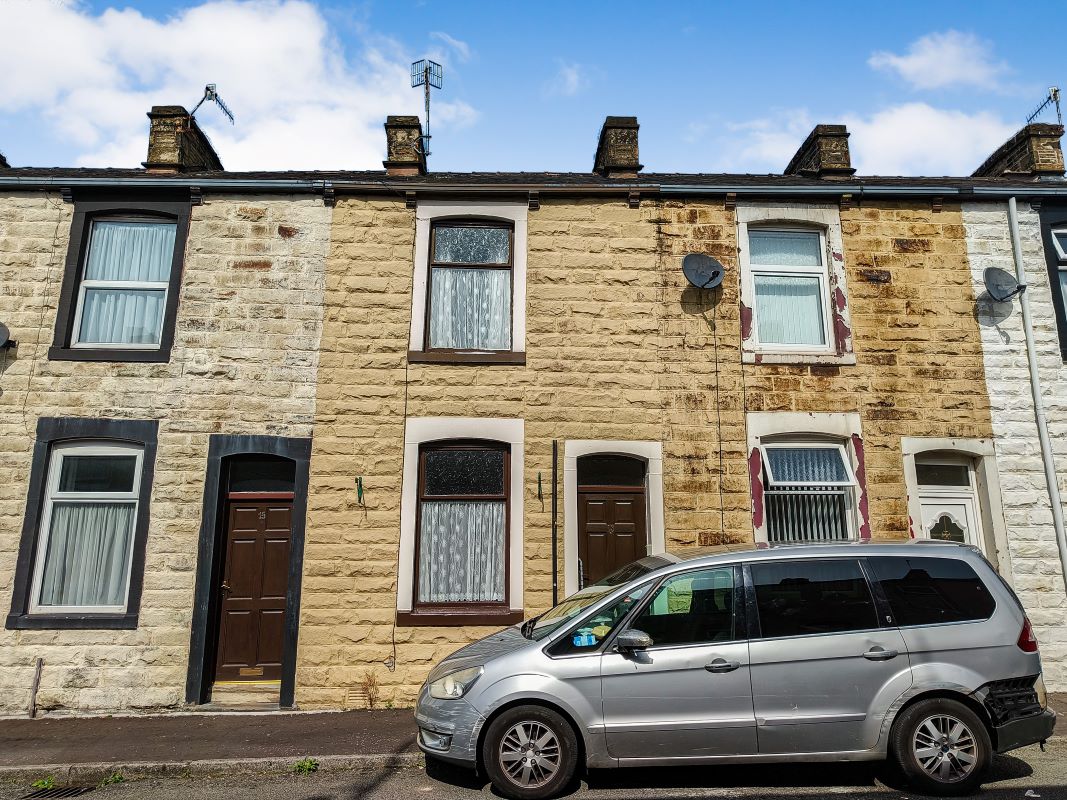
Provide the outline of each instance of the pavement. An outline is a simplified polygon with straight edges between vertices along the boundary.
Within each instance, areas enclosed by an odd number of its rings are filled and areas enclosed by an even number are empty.
[[[826,764],[652,768],[593,771],[564,796],[573,800],[681,800],[685,798],[782,798],[846,798],[850,800],[916,800],[916,796],[899,785],[882,764]],[[434,800],[471,800],[500,797],[470,771],[447,768],[400,767],[358,771],[322,771],[309,775],[278,774],[222,774],[195,776],[154,777],[101,787],[86,795],[85,800],[312,800],[407,800],[424,797]],[[1067,800],[1067,736],[1050,740],[1046,753],[1033,746],[994,759],[993,768],[979,795],[986,800]],[[26,797],[28,785],[0,781],[0,799],[9,800]]]
[[[389,785],[415,794],[432,777],[423,772],[423,760],[414,743],[415,726],[410,708],[338,712],[230,713],[194,712],[152,716],[9,718],[0,720],[0,786],[23,786],[52,774],[57,785],[96,785],[117,771],[127,782],[124,786],[188,781],[190,794],[173,794],[173,798],[195,797],[195,782],[207,779],[215,782],[241,775],[233,794],[217,793],[213,797],[241,798],[240,786],[270,787],[277,781],[281,792],[320,782],[330,784],[306,796],[318,799],[380,796],[363,789],[355,795],[348,790],[367,778],[353,777],[354,771],[371,775],[377,786]],[[605,778],[590,777],[590,792],[601,787],[624,789],[634,773],[654,777],[650,786],[672,785],[673,776],[694,774],[697,783],[706,783],[708,774],[741,774],[746,786],[767,772],[768,768],[716,767],[711,773],[706,769],[634,770],[608,771]],[[1060,714],[1054,739],[1050,740],[1050,750],[1060,754],[1058,786],[1067,786],[1067,693],[1049,695],[1049,704]],[[433,788],[436,796],[464,797],[483,788],[471,785],[466,771],[448,770],[453,774]],[[1021,753],[1044,764],[1047,756],[1033,747],[998,758],[1010,776],[1026,771]],[[293,763],[309,755],[320,763],[317,775],[299,777],[292,775]],[[773,774],[791,774],[803,786],[804,766],[772,769]],[[138,797],[137,793],[126,795],[109,785],[108,797]],[[689,785],[669,797],[714,796],[688,793]],[[162,799],[172,795],[161,789],[150,796]],[[643,787],[631,796],[650,796]],[[812,775],[821,776],[827,771],[816,767]]]

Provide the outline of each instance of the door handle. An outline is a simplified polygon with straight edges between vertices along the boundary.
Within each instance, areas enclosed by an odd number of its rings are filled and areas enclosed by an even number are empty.
[[[221,591],[226,592],[228,592],[227,593],[232,591],[232,589],[228,583],[224,581],[220,587]]]
[[[876,646],[863,654],[864,658],[874,661],[884,661],[892,659],[898,655],[898,651],[893,649],[886,649]]]
[[[721,658],[717,658],[704,667],[707,672],[719,674],[731,672],[740,668],[741,664],[737,661],[727,661]]]

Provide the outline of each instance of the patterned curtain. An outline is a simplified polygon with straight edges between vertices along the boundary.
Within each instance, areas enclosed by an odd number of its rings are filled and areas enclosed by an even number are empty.
[[[484,350],[509,350],[511,346],[511,290],[509,270],[450,268],[433,268],[431,279],[431,308],[429,346],[433,348]]]
[[[502,602],[505,597],[505,505],[503,501],[423,501],[421,507],[418,600],[424,603],[479,602]]]

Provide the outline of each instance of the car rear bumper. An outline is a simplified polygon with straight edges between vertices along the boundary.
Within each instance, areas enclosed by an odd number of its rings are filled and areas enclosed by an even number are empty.
[[[1052,736],[1057,716],[1055,710],[1047,709],[1041,713],[1017,719],[994,728],[996,739],[996,749],[999,754],[1031,744],[1042,742]]]

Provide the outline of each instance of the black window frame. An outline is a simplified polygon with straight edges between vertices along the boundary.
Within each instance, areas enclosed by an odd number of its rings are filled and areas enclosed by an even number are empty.
[[[175,336],[175,328],[191,212],[191,201],[187,198],[162,198],[137,195],[114,197],[90,196],[84,200],[76,197],[52,346],[48,350],[49,360],[71,361],[165,363],[169,362]],[[159,347],[155,349],[110,347],[106,348],[74,347],[74,323],[77,312],[78,299],[90,241],[93,221],[130,215],[175,222],[175,240]]]
[[[1059,267],[1061,262],[1052,233],[1054,229],[1067,228],[1067,206],[1042,204],[1039,214],[1041,239],[1046,262],[1046,268],[1049,281],[1049,287],[1054,310],[1061,359],[1067,363],[1067,303],[1060,288]],[[1067,264],[1067,259],[1063,263]]]
[[[38,420],[23,527],[16,563],[11,609],[5,624],[6,629],[120,629],[137,629],[144,576],[144,570],[158,434],[158,421],[44,417]],[[83,440],[108,441],[143,447],[141,482],[138,488],[138,508],[135,524],[127,606],[124,613],[29,613],[36,554],[43,521],[42,517],[49,466],[54,446]]]

